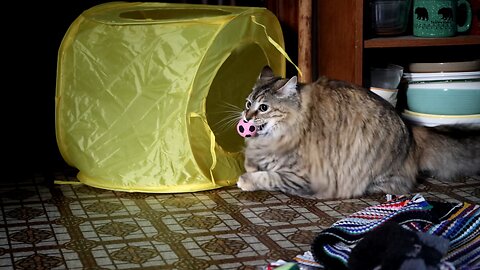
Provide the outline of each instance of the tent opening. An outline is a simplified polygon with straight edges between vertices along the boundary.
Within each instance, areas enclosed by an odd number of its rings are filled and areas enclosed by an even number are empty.
[[[206,101],[206,114],[208,123],[215,135],[217,144],[221,146],[226,152],[237,152],[242,151],[244,140],[236,131],[236,127],[241,113],[244,108],[245,101],[253,86],[261,70],[268,62],[267,58],[261,48],[256,43],[252,43],[241,46],[234,50],[224,62],[218,71],[211,85]]]

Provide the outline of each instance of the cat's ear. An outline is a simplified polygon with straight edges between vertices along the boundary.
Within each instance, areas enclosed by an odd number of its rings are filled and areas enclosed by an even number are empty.
[[[259,79],[267,78],[271,78],[274,77],[274,73],[270,66],[266,65],[267,66],[264,66],[258,78]]]
[[[286,97],[291,96],[297,94],[297,76],[294,76],[288,80],[286,84],[277,90],[277,94],[281,96],[282,97]]]

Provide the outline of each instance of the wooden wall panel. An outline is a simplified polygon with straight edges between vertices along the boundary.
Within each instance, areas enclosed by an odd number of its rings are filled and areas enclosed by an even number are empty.
[[[362,74],[361,70],[362,60],[362,54],[363,46],[362,37],[363,33],[361,20],[362,20],[363,1],[359,0],[338,0],[334,1],[317,1],[316,33],[317,44],[312,49],[317,51],[317,57],[316,62],[318,70],[318,75],[325,75],[332,78],[349,81],[358,84],[362,84]]]

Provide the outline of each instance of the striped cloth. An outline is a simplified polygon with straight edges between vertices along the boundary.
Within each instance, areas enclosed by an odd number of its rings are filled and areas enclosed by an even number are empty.
[[[328,268],[335,269],[347,269],[347,263],[351,249],[369,232],[388,221],[393,221],[412,231],[427,233],[443,237],[450,241],[449,249],[443,260],[446,267],[453,265],[457,270],[480,269],[480,206],[467,203],[448,203],[428,201],[420,194],[412,196],[402,196],[379,205],[368,207],[334,223],[331,227],[321,232],[314,240],[312,244],[312,253],[316,261]]]

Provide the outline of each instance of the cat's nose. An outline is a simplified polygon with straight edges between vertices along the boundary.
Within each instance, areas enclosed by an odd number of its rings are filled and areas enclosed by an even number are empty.
[[[256,112],[254,111],[246,111],[244,117],[244,118],[247,122],[251,120],[256,114]]]

